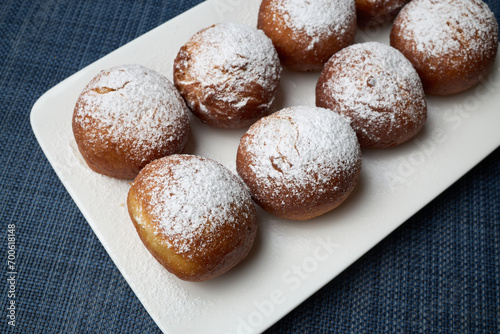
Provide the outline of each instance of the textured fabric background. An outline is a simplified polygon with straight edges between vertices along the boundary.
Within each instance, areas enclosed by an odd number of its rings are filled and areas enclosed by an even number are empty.
[[[56,176],[38,145],[30,128],[29,116],[32,105],[47,90],[72,74],[124,44],[203,1],[200,0],[171,1],[79,0],[1,0],[0,7],[0,271],[0,332],[35,333],[160,333],[158,329],[114,265]],[[270,329],[270,333],[500,333],[500,149],[497,150],[343,273]],[[8,224],[15,224],[17,277],[16,288],[16,328],[7,325],[8,289],[7,260]],[[500,0],[489,0],[490,6],[500,18]]]

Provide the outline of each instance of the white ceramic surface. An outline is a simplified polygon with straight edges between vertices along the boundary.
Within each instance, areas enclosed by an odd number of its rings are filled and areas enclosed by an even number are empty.
[[[466,92],[452,97],[428,97],[429,117],[424,130],[410,142],[392,149],[363,151],[363,168],[360,182],[350,197],[341,207],[326,215],[308,222],[295,222],[279,220],[259,210],[260,228],[257,240],[249,257],[230,272],[212,281],[201,283],[184,282],[172,276],[155,261],[142,244],[129,219],[125,202],[130,183],[98,175],[89,170],[78,151],[71,130],[72,111],[78,95],[89,80],[102,69],[126,63],[139,63],[172,78],[172,63],[179,48],[193,33],[213,23],[225,21],[239,22],[255,26],[259,0],[209,0],[188,11],[124,46],[70,77],[44,94],[33,107],[31,117],[32,127],[41,147],[59,177],[112,259],[158,326],[166,333],[258,333],[269,327],[336,276],[479,162],[500,145],[500,61],[498,57],[493,71],[482,83]],[[191,138],[186,152],[215,158],[234,171],[236,149],[243,130],[216,130],[193,119]],[[314,89],[319,73],[296,73],[284,70],[280,92],[274,109],[295,105],[314,105]],[[373,40],[388,43],[388,29],[371,31],[358,31],[357,42]]]

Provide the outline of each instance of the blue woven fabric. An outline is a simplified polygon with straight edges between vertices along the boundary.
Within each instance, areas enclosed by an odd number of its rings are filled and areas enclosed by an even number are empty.
[[[0,252],[2,280],[0,294],[0,333],[161,333],[116,268],[51,168],[30,129],[29,116],[32,105],[47,90],[72,74],[124,44],[203,1],[200,0],[170,1],[82,0],[3,0],[0,4],[0,190]],[[282,333],[500,333],[500,148],[339,276],[268,330],[267,334]],[[8,326],[9,287],[8,260],[9,225],[15,224],[16,252],[16,328]],[[500,0],[489,0],[490,7],[500,19]]]

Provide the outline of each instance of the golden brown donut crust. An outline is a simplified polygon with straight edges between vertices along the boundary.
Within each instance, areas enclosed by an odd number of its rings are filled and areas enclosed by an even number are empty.
[[[434,95],[451,95],[464,91],[478,83],[490,70],[495,60],[498,47],[498,24],[493,14],[482,0],[446,0],[438,2],[427,0],[414,0],[401,10],[394,22],[390,36],[391,45],[401,51],[412,63],[421,78],[425,92]]]
[[[209,159],[191,155],[172,155],[155,161],[146,166],[135,179],[129,191],[127,202],[130,217],[143,243],[153,256],[170,272],[182,280],[201,281],[212,279],[225,273],[245,258],[250,250],[256,235],[257,227],[256,211],[250,196],[241,181],[221,165]]]
[[[182,152],[189,134],[189,118],[187,109],[181,97],[173,85],[162,75],[140,65],[125,65],[102,71],[93,78],[80,94],[75,106],[72,122],[73,134],[79,150],[89,167],[96,172],[109,176],[122,179],[133,179],[146,164],[158,158],[171,154]]]
[[[332,54],[353,43],[356,29],[355,5],[348,0],[321,2],[321,6],[314,2],[308,2],[293,0],[263,0],[259,10],[257,27],[263,30],[273,42],[279,55],[282,64],[292,69],[300,71],[320,71]],[[291,1],[294,6],[309,6],[308,12],[321,12],[325,13],[336,12],[336,22],[315,26],[312,33],[305,28],[295,26],[289,19],[291,14],[285,10]],[[306,27],[314,22],[302,22]],[[306,19],[316,21],[314,16]],[[297,11],[306,12],[305,8]]]
[[[399,12],[410,0],[355,0],[356,6],[357,20],[360,25],[368,27],[385,25],[390,23],[396,17]]]

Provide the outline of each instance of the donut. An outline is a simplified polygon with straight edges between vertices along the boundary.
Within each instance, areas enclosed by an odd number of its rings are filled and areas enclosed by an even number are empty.
[[[185,44],[181,47],[174,61],[174,83],[182,95],[191,111],[203,122],[214,127],[223,128],[241,128],[249,125],[267,113],[277,93],[281,71],[281,66],[275,49],[269,38],[261,31],[249,26],[233,23],[220,23],[204,29],[198,32]]]
[[[316,86],[316,106],[327,108],[345,116],[350,122],[357,135],[362,148],[385,148],[397,145],[407,141],[418,133],[425,124],[427,116],[427,106],[421,82],[417,73],[410,62],[397,50],[387,45],[376,42],[368,42],[353,45],[342,50],[336,54],[330,59],[321,73]]]
[[[89,167],[96,172],[104,175],[121,179],[133,179],[144,166],[155,159],[168,155],[182,152],[189,134],[189,113],[182,98],[173,85],[166,77],[152,70],[137,64],[130,64],[111,68],[100,72],[88,83],[77,99],[72,118],[72,126],[74,137],[80,152]]]
[[[143,168],[133,182],[128,194],[127,203],[129,214],[141,240],[152,255],[166,269],[180,279],[190,281],[205,281],[219,276],[225,273],[245,258],[249,252],[255,239],[257,228],[256,210],[250,195],[241,180],[218,162],[207,158],[193,155],[171,155],[154,161]]]
[[[262,0],[259,10],[257,27],[263,30],[269,38],[273,41],[283,65],[298,71],[320,71],[328,59],[336,52],[354,42],[356,27],[356,16],[354,0],[318,0],[314,1],[294,0]]]
[[[308,220],[332,210],[341,204],[350,194],[358,180],[361,167],[361,154],[356,134],[345,118],[327,109],[303,106],[296,106],[283,109],[256,122],[241,138],[237,152],[237,171],[250,190],[255,201],[266,211],[280,218],[295,220]]]
[[[381,26],[392,22],[399,12],[410,0],[355,0],[357,20],[361,26]]]
[[[434,95],[452,95],[466,90],[477,84],[491,69],[496,57],[498,46],[498,24],[492,12],[482,0],[415,0],[406,5],[397,16],[391,29],[390,40],[391,45],[401,51],[412,63],[421,78],[425,92]]]

